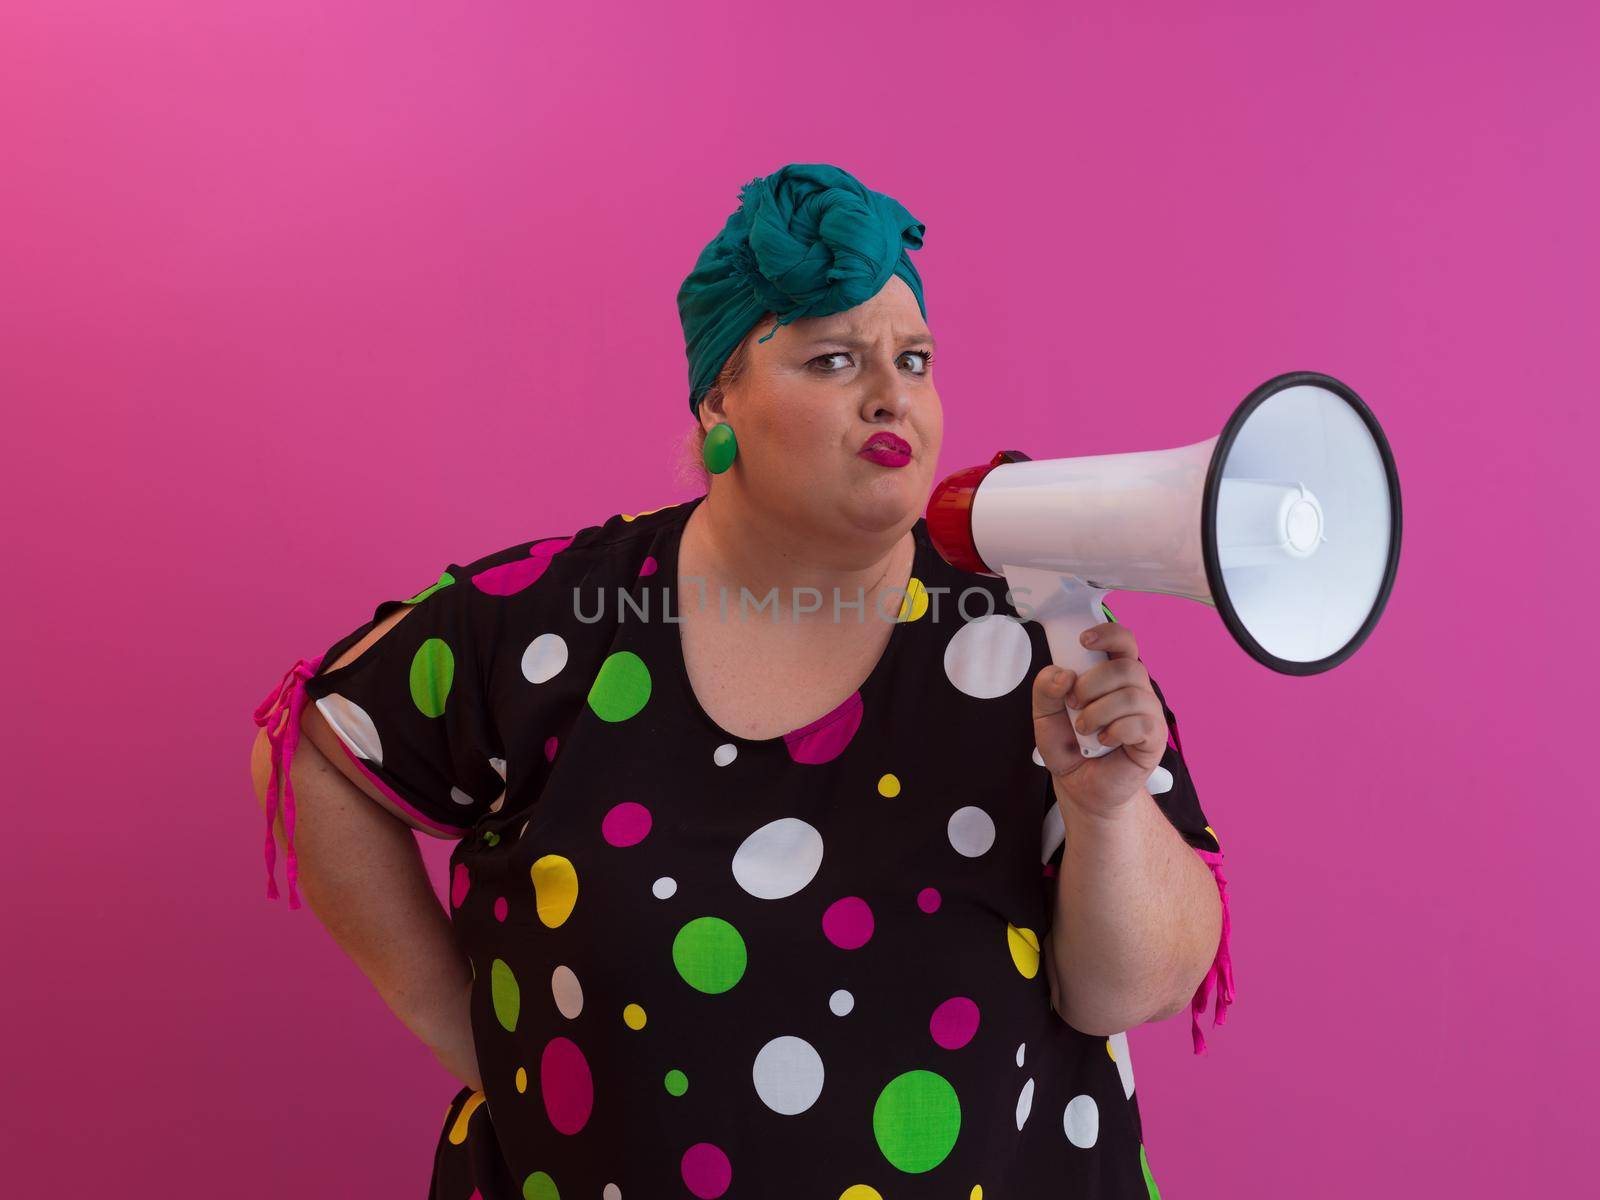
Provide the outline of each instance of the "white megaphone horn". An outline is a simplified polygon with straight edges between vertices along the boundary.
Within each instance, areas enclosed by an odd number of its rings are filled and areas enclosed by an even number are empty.
[[[1374,415],[1350,387],[1322,373],[1283,373],[1257,387],[1235,409],[1218,436],[1174,449],[1032,461],[1018,451],[1001,451],[987,464],[956,471],[934,489],[925,515],[930,538],[945,560],[962,570],[1004,577],[1017,615],[1043,624],[1053,662],[1081,673],[1107,657],[1079,644],[1082,631],[1107,619],[1101,601],[1112,590],[1153,592],[1189,598],[1216,607],[1231,635],[1255,660],[1283,674],[1310,675],[1336,667],[1359,648],[1377,623],[1395,581],[1401,538],[1401,498],[1392,451]],[[1108,752],[1092,731],[1077,737],[1085,757]]]

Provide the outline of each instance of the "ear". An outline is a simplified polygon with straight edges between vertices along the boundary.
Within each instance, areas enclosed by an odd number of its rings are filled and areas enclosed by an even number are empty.
[[[727,420],[724,396],[719,386],[713,385],[702,397],[697,407],[697,414],[704,429],[708,430],[717,424]]]

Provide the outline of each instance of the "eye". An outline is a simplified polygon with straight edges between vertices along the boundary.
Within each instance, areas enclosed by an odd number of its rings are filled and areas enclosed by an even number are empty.
[[[812,365],[836,358],[849,358],[848,352],[832,352],[812,359],[808,365]],[[824,373],[838,373],[830,369],[822,371]]]
[[[921,369],[911,372],[916,375],[926,374],[930,368],[933,357],[933,351],[926,349],[916,349],[903,352],[902,356],[911,355],[921,360],[922,364]],[[850,358],[849,352],[840,351],[821,355],[809,361],[808,365],[813,365],[837,358]],[[839,373],[831,368],[823,368],[821,373]]]

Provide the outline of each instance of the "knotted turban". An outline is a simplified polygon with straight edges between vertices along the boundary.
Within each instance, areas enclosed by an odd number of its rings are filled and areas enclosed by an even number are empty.
[[[906,252],[922,247],[924,227],[895,199],[864,187],[852,174],[832,165],[790,163],[769,176],[753,179],[741,187],[739,208],[729,216],[722,231],[706,245],[679,290],[677,300],[685,337],[692,412],[715,380],[729,356],[764,312],[773,312],[777,321],[759,341],[770,339],[780,325],[850,309],[870,299],[896,274],[909,285],[926,320],[921,278]]]

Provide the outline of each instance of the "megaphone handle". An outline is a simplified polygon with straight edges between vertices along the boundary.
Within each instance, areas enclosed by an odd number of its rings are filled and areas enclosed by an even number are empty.
[[[1110,590],[1095,587],[1075,576],[1038,568],[1006,566],[1002,572],[1014,597],[1013,606],[1028,619],[1038,620],[1044,628],[1053,663],[1080,674],[1109,657],[1102,651],[1090,650],[1078,640],[1084,631],[1107,620],[1100,604]],[[1082,753],[1086,757],[1098,757],[1112,749],[1101,744],[1094,731],[1077,732],[1076,722],[1081,710],[1067,708]]]

